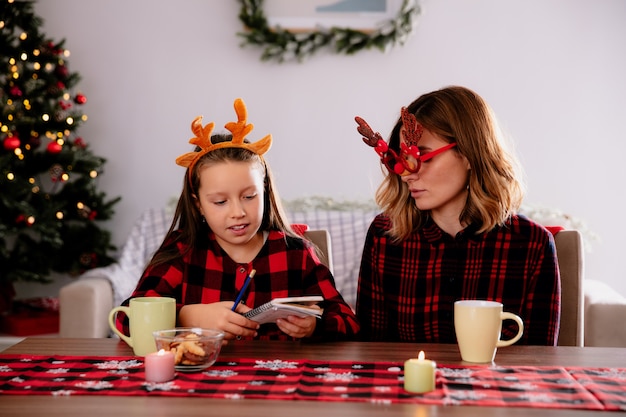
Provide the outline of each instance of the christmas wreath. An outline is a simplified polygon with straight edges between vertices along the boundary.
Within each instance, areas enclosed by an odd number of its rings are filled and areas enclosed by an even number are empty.
[[[378,29],[372,32],[367,32],[348,28],[332,27],[320,27],[312,31],[294,33],[280,27],[269,27],[268,22],[263,10],[263,0],[239,0],[241,4],[239,19],[246,26],[246,31],[239,33],[243,40],[242,46],[251,45],[261,47],[262,51],[261,60],[266,61],[274,60],[280,62],[291,60],[301,61],[309,57],[324,47],[329,47],[336,52],[350,55],[365,49],[377,48],[384,52],[397,44],[404,44],[414,27],[421,10],[416,0],[404,0],[397,14],[396,18],[382,23]]]

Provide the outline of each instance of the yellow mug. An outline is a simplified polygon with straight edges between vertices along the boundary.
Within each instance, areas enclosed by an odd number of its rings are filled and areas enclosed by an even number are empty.
[[[510,346],[522,337],[524,329],[523,320],[518,316],[509,312],[503,312],[503,306],[500,302],[481,300],[461,300],[454,303],[454,323],[457,340],[462,360],[475,363],[488,363],[493,361],[498,347]],[[503,320],[514,320],[518,326],[518,332],[514,337],[508,340],[501,340],[501,330]]]
[[[121,306],[115,307],[110,311],[108,319],[111,330],[129,345],[137,356],[143,356],[156,351],[156,345],[153,334],[154,331],[174,328],[176,323],[176,299],[169,297],[139,297],[130,299],[129,306]],[[129,329],[130,335],[125,335],[116,327],[115,323],[116,317],[118,312],[123,312],[128,316],[129,322]]]

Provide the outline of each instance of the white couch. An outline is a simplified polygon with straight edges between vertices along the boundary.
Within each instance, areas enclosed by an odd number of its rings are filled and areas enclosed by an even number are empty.
[[[153,209],[145,211],[135,224],[121,252],[118,262],[109,266],[88,271],[75,281],[63,287],[59,293],[60,309],[60,335],[64,337],[106,337],[110,335],[107,319],[110,309],[119,304],[130,295],[147,262],[162,240],[171,222],[171,211],[164,209]],[[294,223],[306,223],[313,229],[326,229],[331,233],[333,268],[337,287],[349,304],[355,305],[358,270],[364,240],[369,224],[378,211],[372,203],[348,202],[336,202],[331,199],[314,198],[291,201],[286,205],[290,221]],[[584,345],[589,346],[626,346],[626,329],[623,324],[626,314],[626,299],[602,282],[590,280],[584,280]]]

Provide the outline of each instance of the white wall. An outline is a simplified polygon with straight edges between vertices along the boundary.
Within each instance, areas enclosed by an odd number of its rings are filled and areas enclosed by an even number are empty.
[[[110,225],[116,244],[122,245],[133,222],[145,208],[163,206],[170,197],[179,195],[184,170],[173,163],[176,156],[189,150],[190,120],[201,114],[219,128],[235,118],[232,103],[237,96],[245,99],[254,131],[249,138],[255,140],[271,132],[275,142],[268,156],[283,198],[325,194],[338,198],[371,198],[380,177],[375,154],[363,144],[355,129],[354,116],[361,115],[386,137],[401,107],[422,93],[454,83],[471,87],[487,99],[512,137],[528,175],[527,204],[553,207],[585,220],[587,227],[602,238],[587,255],[586,277],[604,280],[626,295],[621,236],[626,233],[622,211],[624,203],[626,92],[626,2],[622,0],[424,0],[419,24],[408,43],[385,54],[375,50],[348,56],[324,53],[304,63],[262,63],[255,48],[240,48],[239,2],[219,0],[118,0],[96,1],[74,0],[39,0],[34,9],[45,20],[44,31],[55,40],[66,38],[70,69],[81,74],[80,88],[89,100],[84,108],[90,119],[79,132],[98,154],[109,159],[99,185],[110,197],[123,196]]]

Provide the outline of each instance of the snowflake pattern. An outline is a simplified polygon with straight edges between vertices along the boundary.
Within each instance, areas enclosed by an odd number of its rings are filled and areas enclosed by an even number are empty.
[[[238,375],[238,372],[236,372],[232,370],[210,370],[203,373],[203,374],[210,377],[222,378],[226,378],[233,377]]]
[[[249,384],[253,386],[261,386],[265,384],[264,381],[254,380],[252,381],[250,381]]]
[[[50,369],[45,372],[47,373],[54,374],[67,373],[69,372],[69,368],[53,368],[55,369]]]
[[[82,381],[75,384],[74,386],[78,388],[97,390],[111,389],[115,386],[111,383],[107,381],[96,381],[90,380],[92,381]]]
[[[170,391],[174,389],[178,388],[175,382],[173,381],[169,381],[167,382],[156,383],[154,382],[146,382],[144,385],[147,391]]]
[[[392,404],[392,401],[388,399],[382,399],[374,398],[370,400],[370,403],[375,404],[389,405]]]
[[[442,367],[443,368],[438,368],[438,372],[444,377],[451,378],[465,378],[469,379],[474,375],[474,371],[471,369],[454,369]]]
[[[537,385],[533,383],[527,382],[523,383],[518,383],[512,384],[508,387],[513,390],[526,391],[531,391],[537,389]]]
[[[329,382],[339,381],[344,382],[349,382],[356,379],[360,378],[359,376],[354,374],[351,372],[336,373],[332,372],[327,372],[322,375],[315,376]]]
[[[450,393],[449,397],[454,400],[463,401],[461,400],[479,401],[487,396],[486,395],[475,391],[467,390],[458,390]]]
[[[261,360],[256,360],[254,368],[268,369],[272,370],[293,369],[297,369],[299,364],[295,361],[285,361],[276,359],[278,360],[271,360],[267,361]]]
[[[608,368],[605,370],[591,370],[585,371],[585,374],[589,375],[605,377],[611,379],[626,380],[626,370],[622,369],[612,368]]]
[[[125,361],[112,360],[94,364],[97,369],[101,369],[105,370],[109,369],[112,370],[123,370],[137,368],[143,366],[143,364],[141,361],[134,359],[130,360],[123,360]]]
[[[536,403],[553,403],[555,398],[545,393],[526,393],[519,396],[520,399],[523,400]]]
[[[132,358],[103,359],[84,361],[78,367],[73,360],[47,357],[40,360],[41,367],[31,376],[34,361],[18,359],[0,364],[0,379],[14,392],[32,393],[35,388],[40,394],[42,379],[49,383],[48,395],[60,397],[89,394],[108,395],[123,386],[125,392],[129,386],[139,395],[155,394],[201,396],[208,395],[235,400],[262,395],[278,395],[282,398],[298,399],[302,396],[334,401],[342,399],[369,402],[373,404],[390,404],[424,399],[429,403],[452,405],[475,404],[507,404],[519,406],[544,407],[595,408],[604,405],[609,409],[626,411],[626,402],[616,390],[621,388],[626,380],[626,368],[607,368],[517,367],[441,367],[437,369],[437,391],[425,396],[415,396],[408,394],[402,389],[403,369],[397,362],[373,366],[372,364],[344,362],[337,364],[324,361],[251,359],[221,362],[215,367],[196,374],[199,378],[179,374],[174,380],[162,383],[150,383],[143,379],[143,360]],[[600,399],[596,394],[603,393],[619,397]],[[84,363],[99,371],[95,376]],[[307,388],[301,391],[300,382],[303,378]]]

